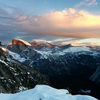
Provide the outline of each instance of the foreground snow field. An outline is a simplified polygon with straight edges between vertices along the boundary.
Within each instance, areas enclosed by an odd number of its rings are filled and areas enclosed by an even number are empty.
[[[22,92],[14,94],[0,94],[0,100],[98,100],[94,98],[89,96],[83,95],[74,95],[74,96],[70,94],[69,93],[67,90],[61,89],[60,90],[52,88],[52,87],[45,85],[38,85],[33,89]]]

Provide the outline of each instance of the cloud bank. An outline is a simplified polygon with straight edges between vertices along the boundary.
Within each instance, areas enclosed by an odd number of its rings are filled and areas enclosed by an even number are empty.
[[[30,16],[32,15],[26,15],[26,14],[21,12],[15,8],[10,8],[10,7],[6,9],[1,9],[0,7],[0,40],[3,40],[8,38],[10,39],[18,37],[22,37],[29,36],[29,34],[32,38],[32,34],[34,36],[46,37],[47,36],[55,36],[75,38],[100,38],[100,15],[96,15],[83,10],[78,10],[71,8],[60,11],[54,11],[50,13],[43,15],[36,15]]]
[[[71,8],[69,9],[68,9],[56,12],[52,12],[48,14],[46,14],[42,16],[16,16],[16,19],[19,20],[12,23],[16,25],[16,26],[21,28],[22,29],[26,32],[31,34],[40,35],[47,35],[64,36],[69,37],[86,38],[92,38],[92,37],[96,38],[100,38],[100,15],[95,15],[83,10],[81,10],[79,11],[72,8]]]

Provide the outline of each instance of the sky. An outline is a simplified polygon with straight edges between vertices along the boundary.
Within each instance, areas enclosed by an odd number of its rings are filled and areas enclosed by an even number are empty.
[[[11,41],[14,38],[18,38],[30,41],[34,39],[38,39],[52,41],[63,40],[61,39],[67,40],[69,39],[70,41],[73,40],[88,39],[92,41],[94,38],[98,40],[100,37],[100,0],[0,0],[0,41],[7,42]]]

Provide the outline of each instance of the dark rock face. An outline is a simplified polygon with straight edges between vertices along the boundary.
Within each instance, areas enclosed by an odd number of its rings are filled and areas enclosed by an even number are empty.
[[[32,69],[28,67],[27,67],[21,63],[15,60],[12,60],[12,58],[8,53],[4,53],[1,48],[0,50],[0,92],[7,93],[13,93],[23,90],[33,88],[35,85],[40,84],[48,84],[48,81],[46,77],[40,74],[33,69]]]
[[[95,72],[96,71],[98,67],[98,63],[99,63],[97,59],[91,54],[93,53],[89,54],[89,52],[86,53],[88,54],[77,53],[71,54],[71,53],[61,56],[58,57],[50,56],[46,59],[41,59],[41,56],[40,59],[36,60],[36,59],[34,56],[35,60],[34,58],[32,65],[31,63],[31,67],[32,67],[43,74],[48,75],[50,79],[51,84],[53,87],[60,88],[69,88],[74,91],[71,92],[75,93],[75,92],[80,90],[81,89],[92,89],[93,85],[92,87],[92,80],[90,78]],[[94,83],[97,82],[95,79]],[[28,64],[27,61],[26,64]]]
[[[97,84],[100,84],[100,67],[98,67],[94,73],[90,78],[90,80],[91,80]]]

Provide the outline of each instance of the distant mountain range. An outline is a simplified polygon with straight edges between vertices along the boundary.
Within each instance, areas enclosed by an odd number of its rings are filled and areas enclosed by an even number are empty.
[[[49,43],[40,43],[35,41],[33,42],[29,42],[19,39],[15,39],[11,41],[13,42],[9,44],[6,49],[1,49],[4,51],[8,52],[8,54],[12,57],[10,62],[13,61],[15,61],[19,63],[20,64],[25,64],[22,66],[25,66],[27,72],[28,69],[36,70],[38,72],[42,74],[41,77],[43,75],[48,77],[49,79],[49,84],[54,87],[59,88],[65,88],[69,89],[72,94],[76,94],[79,93],[84,94],[88,94],[99,98],[100,88],[100,60],[99,62],[100,56],[100,47],[98,46],[74,46],[70,44],[66,45],[56,45]],[[41,83],[45,83],[45,79],[46,81],[45,77],[41,82]],[[85,91],[91,91],[89,92],[83,92]]]

